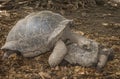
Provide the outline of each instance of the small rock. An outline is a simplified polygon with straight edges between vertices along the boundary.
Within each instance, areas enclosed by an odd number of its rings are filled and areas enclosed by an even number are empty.
[[[47,79],[45,78],[51,79],[51,77],[48,73],[42,72],[40,72],[39,75],[40,75],[42,79]]]
[[[15,77],[20,78],[24,77],[23,76],[22,74],[15,74]]]
[[[58,66],[54,67],[56,68],[51,68],[51,70],[55,70],[56,71],[60,70],[60,67]]]
[[[103,26],[108,26],[110,24],[106,23],[102,23]]]
[[[66,76],[61,79],[68,79],[68,77]]]

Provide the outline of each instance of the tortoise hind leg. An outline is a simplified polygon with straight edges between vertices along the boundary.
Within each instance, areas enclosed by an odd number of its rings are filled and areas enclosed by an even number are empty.
[[[59,63],[60,65],[60,63],[64,58],[65,54],[66,56],[67,50],[67,49],[63,41],[61,40],[57,41],[57,42],[53,51],[49,58],[48,62],[51,67],[54,67],[58,65]]]
[[[101,49],[99,53],[99,57],[97,66],[97,70],[100,71],[101,71],[104,66],[106,65],[107,61],[109,61],[109,59],[113,59],[114,55],[113,57],[113,50],[111,49],[110,49],[105,48]]]

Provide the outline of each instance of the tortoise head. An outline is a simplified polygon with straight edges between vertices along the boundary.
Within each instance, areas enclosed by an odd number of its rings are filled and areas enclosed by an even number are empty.
[[[4,50],[4,53],[2,59],[3,60],[7,59],[10,55],[14,53],[14,51],[10,50]]]
[[[4,52],[2,60],[6,59],[12,54],[17,53],[18,54],[17,48],[15,43],[13,42],[7,42],[7,44],[6,42],[4,46],[2,46],[1,50]]]

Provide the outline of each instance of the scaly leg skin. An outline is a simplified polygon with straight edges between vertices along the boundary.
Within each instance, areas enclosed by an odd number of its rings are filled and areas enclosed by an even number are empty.
[[[49,58],[48,62],[51,67],[55,67],[55,66],[59,65],[64,58],[64,57],[67,53],[67,49],[63,41],[59,40],[59,42],[58,40],[53,51]]]
[[[105,48],[104,48],[100,50],[99,54],[99,58],[97,66],[97,70],[100,72],[102,71],[102,69],[106,64],[109,58],[114,56],[112,55],[113,51],[113,50]],[[112,59],[113,59],[114,58],[112,58]]]

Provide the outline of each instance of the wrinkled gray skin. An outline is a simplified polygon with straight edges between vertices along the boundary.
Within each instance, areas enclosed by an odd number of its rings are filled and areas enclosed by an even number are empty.
[[[68,51],[68,52],[65,57],[64,59],[70,63],[73,64],[80,64],[80,65],[88,67],[93,65],[93,64],[97,63],[98,55],[99,48],[98,47],[98,43],[92,40],[86,38],[82,36],[79,36],[82,38],[80,39],[82,44],[83,42],[84,44],[80,46],[76,43],[72,43],[67,45]]]
[[[68,27],[69,27],[72,21],[73,20],[69,20],[60,15],[56,13],[54,13],[50,11],[39,11],[41,12],[32,13],[19,21],[16,24],[11,30],[8,35],[6,41],[5,45],[4,46],[3,45],[1,49],[5,52],[3,56],[3,59],[8,58],[11,54],[19,52],[20,53],[25,57],[32,57],[37,56],[41,54],[51,50],[52,48],[56,53],[57,50],[53,49],[55,47],[56,43],[57,43],[59,47],[59,40],[61,44],[62,42],[64,47],[63,49],[66,48],[66,47],[62,40],[68,39],[66,38],[62,37],[67,35],[63,35],[67,28]],[[63,52],[67,52],[65,51],[60,49],[62,53]]]
[[[62,55],[62,58],[61,57],[60,55],[64,53],[65,52],[57,53],[52,53],[51,56],[53,56],[48,58],[53,58],[52,62],[53,61],[61,59],[63,59],[67,61],[71,64],[78,64],[85,67],[98,67],[96,68],[100,71],[105,65],[110,57],[112,57],[111,53],[112,54],[113,53],[112,49],[103,48],[103,47],[96,42],[92,40],[86,38],[82,36],[79,36],[79,41],[81,42],[80,44],[76,43],[70,42],[67,44],[67,48],[68,50],[66,55],[65,56],[64,58]]]
[[[96,66],[98,70],[99,70],[104,67],[108,60],[109,59],[111,58],[112,59],[113,50],[108,48],[105,48],[100,45],[96,42],[92,40],[88,39],[85,39],[87,38],[81,36],[81,42],[87,42],[87,44],[81,46],[77,45],[79,44],[73,43],[67,46],[68,50],[68,52],[64,58],[65,60],[72,64],[78,64],[85,67],[91,67],[95,66],[94,67]]]

